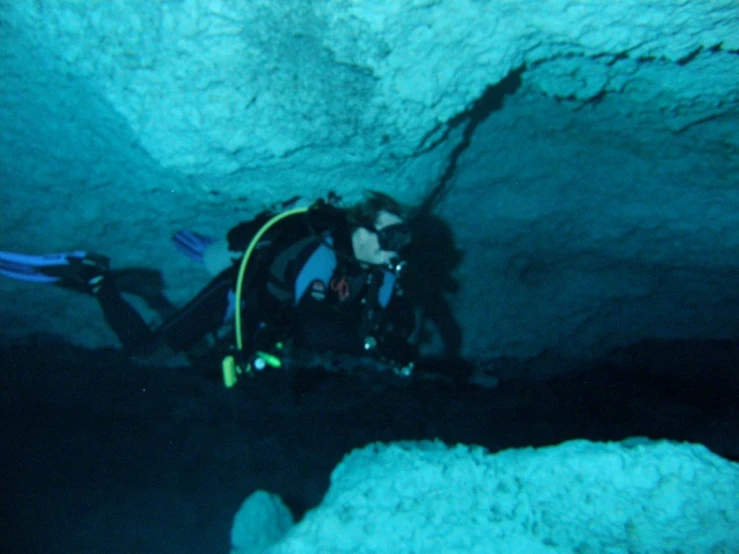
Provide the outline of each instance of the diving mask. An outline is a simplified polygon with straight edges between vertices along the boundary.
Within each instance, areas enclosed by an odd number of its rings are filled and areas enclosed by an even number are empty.
[[[397,252],[401,250],[411,242],[411,231],[409,226],[405,223],[399,223],[387,226],[375,231],[378,237],[378,241],[381,249],[386,251]]]

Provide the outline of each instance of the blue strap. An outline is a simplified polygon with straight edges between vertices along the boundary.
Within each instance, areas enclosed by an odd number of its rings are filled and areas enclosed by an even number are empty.
[[[383,281],[378,291],[378,304],[384,309],[389,304],[392,297],[397,279],[395,274],[389,271],[383,271]]]
[[[336,268],[337,264],[336,254],[331,247],[333,245],[333,241],[331,237],[326,237],[325,242],[318,246],[301,269],[295,281],[294,298],[294,304],[297,306],[308,288],[314,281],[319,280],[327,287]]]

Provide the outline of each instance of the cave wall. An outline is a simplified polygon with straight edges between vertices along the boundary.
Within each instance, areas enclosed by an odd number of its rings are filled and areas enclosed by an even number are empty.
[[[81,248],[108,253],[116,266],[161,266],[172,298],[181,303],[207,281],[207,274],[173,251],[168,236],[181,227],[217,235],[264,206],[295,195],[314,197],[333,189],[351,201],[365,188],[378,188],[417,203],[438,183],[447,191],[436,212],[448,222],[464,258],[454,270],[461,291],[449,297],[465,333],[465,353],[480,357],[590,356],[647,337],[736,337],[737,278],[737,160],[739,9],[733,1],[517,2],[251,2],[188,0],[153,3],[133,0],[84,4],[57,0],[33,2],[0,2],[0,177],[2,250],[36,253]],[[88,345],[115,344],[92,303],[64,291],[2,280],[3,339],[42,331]],[[499,102],[485,104],[491,89]]]

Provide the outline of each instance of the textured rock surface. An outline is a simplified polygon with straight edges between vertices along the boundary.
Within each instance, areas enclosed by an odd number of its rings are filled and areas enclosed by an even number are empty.
[[[622,94],[627,114],[646,101],[646,110],[669,109],[664,125],[672,129],[730,110],[725,102],[737,99],[733,78],[739,63],[728,51],[739,47],[733,2],[586,2],[556,1],[541,5],[529,2],[357,2],[350,5],[332,0],[311,3],[254,1],[245,6],[239,2],[194,0],[156,3],[134,1],[97,4],[95,9],[64,0],[20,4],[13,15],[29,37],[69,73],[86,81],[124,120],[149,155],[163,166],[186,174],[218,177],[220,188],[241,188],[250,170],[276,166],[326,179],[315,171],[362,163],[397,171],[408,156],[416,155],[438,124],[448,122],[516,67],[528,65],[527,78],[536,88],[554,97],[590,100],[610,91]]]
[[[241,552],[253,554],[260,554],[283,537],[293,524],[293,519],[288,508],[284,505],[279,497],[268,492],[259,490],[253,493],[245,500],[235,518],[231,534],[232,553]]]
[[[267,551],[273,554],[297,552],[459,552],[502,553],[509,552],[562,553],[585,552],[642,552],[667,553],[679,550],[693,553],[730,552],[738,549],[739,467],[716,456],[701,446],[636,440],[605,444],[576,441],[550,448],[511,450],[492,455],[482,449],[460,445],[449,449],[439,443],[413,443],[370,446],[349,454],[332,474],[331,486],[324,500],[279,543]]]

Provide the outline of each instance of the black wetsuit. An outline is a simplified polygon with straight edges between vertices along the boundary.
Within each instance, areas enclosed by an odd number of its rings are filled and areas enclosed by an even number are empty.
[[[263,333],[264,329],[288,336],[298,345],[321,350],[329,350],[357,354],[363,351],[368,336],[378,333],[385,313],[392,299],[396,286],[395,276],[384,268],[363,268],[353,260],[348,229],[342,224],[334,229],[281,244],[278,252],[269,254],[260,253],[249,263],[242,302],[242,317],[245,338],[259,341],[258,335],[270,341],[270,333]],[[140,316],[118,291],[113,280],[105,280],[97,295],[107,322],[117,335],[126,350],[132,353],[149,353],[164,343],[175,351],[187,351],[209,334],[216,334],[224,325],[227,314],[231,311],[238,266],[234,265],[221,272],[190,301],[155,330],[151,330]],[[257,342],[250,347],[261,347]]]

